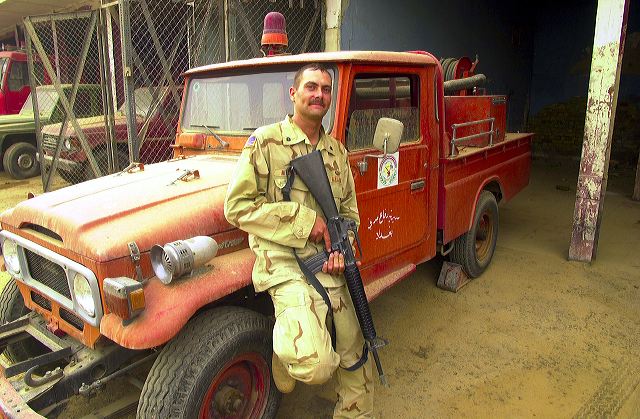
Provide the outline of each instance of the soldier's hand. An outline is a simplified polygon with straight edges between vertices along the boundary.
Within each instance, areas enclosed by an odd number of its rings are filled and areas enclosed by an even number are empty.
[[[352,251],[355,258],[356,252],[356,248],[352,243],[351,248],[352,246]],[[360,268],[362,263],[360,262],[362,261],[358,260],[356,262],[357,267]]]
[[[334,275],[338,275],[343,273],[345,268],[344,255],[337,251],[336,251],[329,254],[328,260],[323,264],[322,271],[329,274]]]
[[[324,240],[326,251],[329,252],[331,248],[330,236],[328,231],[327,226],[324,220],[320,215],[316,215],[316,219],[311,231],[309,235],[310,240],[315,243],[319,243]]]

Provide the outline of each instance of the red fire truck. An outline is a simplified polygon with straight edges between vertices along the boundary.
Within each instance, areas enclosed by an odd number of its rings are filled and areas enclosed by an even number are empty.
[[[139,417],[274,417],[281,396],[270,378],[272,306],[268,296],[253,291],[251,277],[254,259],[245,233],[229,225],[222,212],[225,192],[239,154],[254,128],[281,120],[291,109],[288,93],[295,71],[305,63],[320,62],[328,67],[333,79],[333,101],[324,121],[325,129],[346,146],[356,187],[361,222],[359,231],[363,252],[361,271],[368,299],[373,299],[412,273],[419,264],[441,253],[460,265],[469,277],[480,276],[492,259],[498,236],[498,204],[509,200],[529,183],[532,134],[506,133],[506,96],[483,95],[475,86],[480,79],[469,72],[445,71],[439,61],[427,52],[344,52],[266,57],[211,65],[186,72],[182,105],[172,161],[148,165],[135,165],[127,170],[26,200],[2,214],[0,237],[6,269],[13,278],[0,296],[0,318],[8,323],[0,327],[0,342],[16,363],[6,368],[0,380],[0,404],[6,415],[32,417],[34,409],[42,414],[73,394],[93,394],[107,381],[145,362],[154,362],[140,394]],[[209,249],[209,259],[160,277],[152,264],[152,252],[163,254],[180,247],[186,256],[198,242]],[[405,125],[397,147],[379,148],[372,142],[379,118],[397,119]]]

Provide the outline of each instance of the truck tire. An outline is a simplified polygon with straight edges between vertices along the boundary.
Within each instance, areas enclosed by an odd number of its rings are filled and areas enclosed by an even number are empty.
[[[3,158],[3,165],[5,170],[15,179],[24,179],[34,177],[40,173],[40,165],[36,158],[36,148],[31,144],[24,142],[20,142],[10,146],[5,152]]]
[[[31,312],[24,304],[23,298],[14,280],[10,279],[5,286],[0,294],[0,324],[5,324],[13,321]],[[42,354],[46,352],[47,348],[39,342],[33,338],[28,338],[9,345],[8,345],[3,354],[12,362],[17,363]]]
[[[266,317],[250,310],[238,307],[221,307],[202,313],[190,321],[173,340],[164,347],[151,369],[143,387],[137,412],[137,418],[197,418],[218,417],[241,418],[274,418],[282,396],[276,387],[271,376],[272,336],[272,324]]]
[[[466,233],[454,240],[454,247],[450,254],[450,260],[455,263],[462,265],[464,271],[470,278],[475,278],[481,275],[488,266],[494,253],[498,235],[498,231],[499,215],[497,202],[494,195],[490,192],[486,191],[482,191],[477,201],[473,223],[471,229]]]

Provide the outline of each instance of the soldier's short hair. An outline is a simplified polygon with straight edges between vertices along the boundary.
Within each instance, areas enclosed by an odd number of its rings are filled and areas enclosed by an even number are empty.
[[[329,75],[330,79],[332,79],[331,74],[326,66],[320,63],[311,63],[305,65],[299,69],[297,71],[294,76],[293,86],[297,89],[299,86],[302,75],[306,70],[310,70],[314,71],[318,70]]]

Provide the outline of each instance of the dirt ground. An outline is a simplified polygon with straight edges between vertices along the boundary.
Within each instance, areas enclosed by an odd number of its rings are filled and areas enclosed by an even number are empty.
[[[530,186],[512,201],[500,207],[500,233],[493,262],[486,272],[455,294],[435,287],[442,260],[437,259],[418,267],[417,272],[373,302],[371,306],[378,334],[391,341],[380,355],[391,387],[376,386],[375,415],[380,418],[527,417],[601,417],[640,418],[640,203],[629,200],[633,185],[633,175],[610,175],[597,259],[591,264],[566,261],[574,207],[577,165],[535,161]],[[292,393],[284,397],[278,418],[330,418],[335,397],[334,383],[313,387],[299,384]],[[0,174],[0,210],[9,207],[26,196],[29,183],[37,193],[39,182],[13,183]],[[80,417],[105,404],[105,398],[101,396],[89,400],[79,397],[72,400],[60,417]],[[107,387],[104,395],[111,397],[134,390],[121,381]]]

